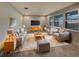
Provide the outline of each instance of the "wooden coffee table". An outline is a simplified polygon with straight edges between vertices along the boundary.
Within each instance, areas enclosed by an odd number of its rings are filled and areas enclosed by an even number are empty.
[[[44,39],[44,36],[42,32],[35,32],[34,35],[36,42],[38,40],[42,40],[43,37]]]

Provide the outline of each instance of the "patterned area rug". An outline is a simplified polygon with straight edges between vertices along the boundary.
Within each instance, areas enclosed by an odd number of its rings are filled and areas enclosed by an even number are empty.
[[[27,33],[27,38],[25,40],[23,45],[18,51],[31,50],[37,49],[37,42],[35,41],[34,34],[33,33],[29,33],[28,35]],[[46,40],[50,43],[50,47],[55,47],[59,46],[68,45],[68,43],[64,42],[58,42],[53,36],[46,34],[48,33],[42,33],[44,34],[46,39],[44,40]]]
[[[40,53],[42,54],[36,53],[36,51],[35,50],[27,51],[27,50],[16,52],[6,55],[3,56],[8,57],[79,57],[79,46],[72,44],[68,44],[70,45],[65,45],[56,47],[52,47],[50,50],[50,52],[45,53]]]

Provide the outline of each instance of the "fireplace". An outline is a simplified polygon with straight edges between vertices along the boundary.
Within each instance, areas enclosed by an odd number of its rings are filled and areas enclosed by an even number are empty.
[[[31,20],[31,26],[30,31],[42,31],[42,29],[40,25],[40,21],[38,20]]]

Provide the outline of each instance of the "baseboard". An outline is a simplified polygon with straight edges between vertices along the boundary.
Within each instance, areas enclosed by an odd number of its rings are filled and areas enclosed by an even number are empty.
[[[72,41],[72,43],[78,46],[79,46],[79,43]]]

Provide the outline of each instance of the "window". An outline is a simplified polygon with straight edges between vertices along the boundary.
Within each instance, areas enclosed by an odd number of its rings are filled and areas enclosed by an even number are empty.
[[[78,30],[78,24],[79,22],[78,17],[79,19],[78,15],[78,11],[76,9],[75,11],[67,12],[66,15],[66,28],[71,29]]]
[[[10,18],[10,21],[9,26],[14,27],[16,26],[16,19],[14,18]]]
[[[54,26],[61,27],[64,25],[64,18],[63,14],[58,15],[54,16]]]
[[[53,20],[54,22],[53,17],[54,16],[50,17],[49,21],[50,20],[49,22],[50,26],[53,26]]]

